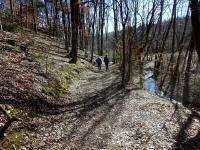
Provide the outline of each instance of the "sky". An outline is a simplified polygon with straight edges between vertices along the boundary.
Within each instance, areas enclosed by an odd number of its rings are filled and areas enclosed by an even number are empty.
[[[139,3],[138,20],[138,26],[142,23],[141,19],[140,19],[143,13],[146,14],[147,14],[148,10],[151,10],[152,6],[152,1],[148,0],[143,0],[141,1],[139,0],[140,4]],[[108,23],[105,27],[105,31],[107,28],[108,32],[113,32],[114,30],[114,17],[113,10],[111,4],[112,6],[112,0],[107,0],[107,5],[110,5],[108,15],[109,13]],[[177,16],[181,17],[185,16],[187,11],[188,5],[188,0],[178,0],[177,12]],[[171,18],[172,7],[173,5],[173,0],[165,0],[165,8],[163,16],[164,21],[165,20],[169,20],[167,19]],[[119,29],[121,29],[121,24],[119,21]],[[0,0],[0,3],[5,2],[5,0]],[[133,20],[133,14],[130,14],[130,16]],[[130,8],[133,8],[130,3]],[[160,11],[157,11],[157,17],[159,12]],[[143,10],[143,6],[145,6],[144,8],[144,12]],[[120,18],[119,16],[119,20],[120,22]],[[156,9],[159,10],[159,8]],[[134,0],[130,0],[132,1]]]
[[[140,19],[143,13],[144,12],[144,14],[148,14],[147,13],[149,8],[150,11],[152,7],[152,2],[149,3],[149,0],[143,0],[141,4],[140,2],[139,8],[138,15],[139,20],[138,18],[138,27],[141,24],[142,20]],[[186,16],[187,11],[189,2],[187,1],[189,0],[178,0],[177,11],[177,17],[182,17]],[[171,17],[173,2],[173,0],[166,0],[165,3],[164,9],[163,20],[169,20]],[[113,17],[114,19],[113,11],[111,8],[109,12],[109,17],[108,30],[109,32],[113,32],[114,30],[114,21]],[[157,14],[156,12],[157,16],[158,16],[160,8],[158,6],[157,10]],[[119,22],[119,29],[121,29],[121,26]],[[143,6],[145,6],[144,9],[144,11],[143,10]],[[133,14],[130,14],[130,16],[133,16]],[[134,18],[132,17],[131,17],[132,19]],[[120,21],[120,16],[119,19]],[[148,15],[146,15],[144,15],[146,16]]]

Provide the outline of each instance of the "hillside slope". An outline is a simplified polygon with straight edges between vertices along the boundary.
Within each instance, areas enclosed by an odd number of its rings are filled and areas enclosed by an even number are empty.
[[[28,31],[20,33],[0,32],[0,102],[0,107],[2,111],[0,113],[0,137],[4,139],[4,132],[10,133],[5,140],[9,139],[13,135],[18,134],[18,130],[18,126],[27,126],[31,123],[31,119],[49,113],[51,113],[53,104],[57,102],[61,103],[60,96],[67,94],[70,85],[75,81],[80,79],[80,73],[90,68],[91,66],[88,62],[80,59],[80,60],[76,65],[68,63],[69,59],[67,58],[67,54],[63,44],[56,39],[50,38],[43,34],[39,34],[35,35],[34,33]],[[10,127],[8,132],[2,128],[5,125],[9,124],[9,120],[12,120],[12,118],[17,118],[18,121],[14,123],[12,127]],[[12,128],[17,128],[17,129],[12,130]],[[4,144],[4,141],[0,142]]]
[[[112,66],[109,71],[102,70],[98,71],[95,67],[90,65],[87,61],[80,60],[77,65],[67,64],[68,60],[62,42],[51,39],[42,34],[36,35],[31,33],[13,34],[3,31],[0,35],[0,49],[1,53],[0,62],[0,67],[1,71],[0,82],[1,93],[0,98],[0,106],[5,109],[7,113],[20,119],[13,123],[8,129],[6,133],[0,142],[1,149],[38,149],[42,150],[51,149],[59,150],[64,149],[86,149],[106,149],[116,150],[127,149],[200,149],[200,116],[198,112],[186,108],[180,105],[175,105],[168,101],[137,87],[137,85],[131,85],[124,89],[120,88],[120,75],[116,66]],[[0,116],[0,126],[3,126],[8,120],[3,112]]]

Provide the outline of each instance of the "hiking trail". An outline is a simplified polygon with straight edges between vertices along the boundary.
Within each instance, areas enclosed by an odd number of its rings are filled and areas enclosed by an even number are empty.
[[[178,109],[172,104],[142,89],[133,86],[125,89],[120,88],[120,78],[117,74],[115,68],[113,65],[107,73],[104,68],[100,72],[95,68],[92,70],[83,73],[80,81],[76,81],[70,88],[70,97],[69,95],[62,97],[63,104],[56,108],[56,113],[53,115],[48,115],[34,121],[37,127],[31,134],[27,135],[26,148],[37,149],[78,149],[86,150],[101,149],[139,149],[143,148],[152,149],[168,149],[173,147],[188,146],[189,143],[180,144],[186,139],[180,139],[178,138],[181,123],[187,122],[187,117],[192,115],[190,111],[180,106]],[[191,129],[189,129],[196,133],[200,128],[199,119],[193,118]]]

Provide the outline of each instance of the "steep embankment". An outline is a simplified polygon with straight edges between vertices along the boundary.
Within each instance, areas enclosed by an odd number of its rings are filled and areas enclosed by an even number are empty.
[[[4,145],[3,149],[9,149],[14,147],[18,148],[23,142],[21,143],[23,137],[22,132],[26,132],[24,127],[29,127],[31,124],[32,118],[38,117],[48,113],[51,113],[53,104],[55,104],[61,96],[67,93],[70,85],[75,81],[80,79],[80,73],[90,68],[90,65],[87,61],[81,60],[76,65],[68,63],[67,54],[62,43],[52,38],[48,38],[46,35],[40,34],[35,35],[34,33],[28,32],[18,33],[0,32],[0,107],[2,111],[0,113],[0,137],[5,140],[0,142],[1,145]],[[9,122],[12,118],[17,121],[11,127]],[[8,125],[8,131],[1,127]],[[5,133],[7,133],[6,137],[4,138]]]

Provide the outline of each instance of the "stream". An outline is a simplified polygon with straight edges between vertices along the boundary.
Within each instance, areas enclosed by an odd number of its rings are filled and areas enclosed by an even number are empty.
[[[172,99],[168,96],[163,94],[165,93],[161,91],[159,91],[156,80],[155,81],[153,70],[154,69],[148,68],[145,70],[145,84],[144,82],[146,90],[157,95],[158,96],[175,104],[180,103],[178,102],[174,99]]]
[[[145,86],[148,91],[153,93],[157,93],[158,89],[157,84],[155,78],[154,80],[153,70],[149,69],[148,68],[145,72]]]

